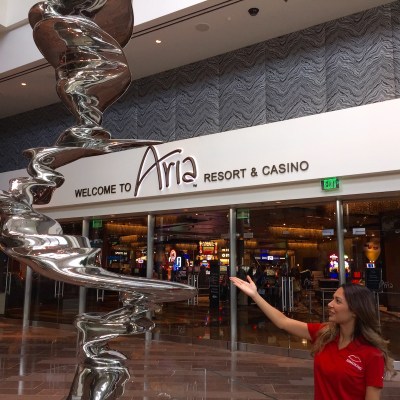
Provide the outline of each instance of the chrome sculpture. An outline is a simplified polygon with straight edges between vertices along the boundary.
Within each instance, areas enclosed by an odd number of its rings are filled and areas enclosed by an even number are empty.
[[[124,93],[131,81],[131,74],[122,48],[130,39],[133,27],[133,13],[131,0],[49,0],[34,4],[29,13],[29,21],[32,27],[35,43],[46,59],[55,68],[57,93],[62,101],[76,118],[76,125],[61,133],[54,146],[29,149],[23,153],[31,159],[26,170],[30,176],[11,179],[9,191],[0,191],[0,248],[7,255],[31,267],[34,271],[51,279],[81,286],[119,291],[122,299],[122,308],[109,313],[84,313],[76,317],[75,324],[80,334],[81,358],[68,399],[116,399],[123,393],[124,382],[129,378],[129,372],[124,366],[124,355],[107,347],[108,341],[116,336],[147,332],[154,327],[153,322],[146,318],[146,313],[157,308],[157,303],[182,300],[193,297],[196,293],[193,287],[177,283],[125,276],[111,273],[101,267],[99,253],[100,249],[91,248],[88,238],[78,236],[64,235],[58,222],[36,211],[32,205],[49,203],[55,189],[63,184],[65,177],[55,169],[81,158],[114,152],[129,148],[160,143],[155,141],[112,139],[110,133],[101,126],[103,111]]]

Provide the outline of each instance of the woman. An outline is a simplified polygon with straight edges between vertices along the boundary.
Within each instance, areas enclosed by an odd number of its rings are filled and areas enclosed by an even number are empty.
[[[230,277],[232,283],[253,299],[266,316],[278,327],[296,336],[310,340],[313,346],[312,351],[314,360],[315,400],[379,400],[383,384],[384,371],[393,372],[393,363],[388,353],[387,342],[381,336],[375,308],[375,302],[372,292],[364,286],[348,284],[343,285],[337,289],[333,296],[333,300],[328,304],[329,314],[329,322],[324,324],[318,323],[307,323],[289,318],[266,302],[258,293],[255,283],[247,276],[247,282],[236,277]]]

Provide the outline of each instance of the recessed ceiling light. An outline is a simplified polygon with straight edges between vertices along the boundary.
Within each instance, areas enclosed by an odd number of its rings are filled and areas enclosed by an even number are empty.
[[[23,82],[22,81],[21,86],[27,86],[27,83]]]
[[[205,32],[209,30],[210,29],[210,25],[206,23],[200,23],[195,26],[196,30],[197,30],[201,32]]]
[[[161,44],[162,42],[162,41],[158,39],[155,41],[157,44]]]

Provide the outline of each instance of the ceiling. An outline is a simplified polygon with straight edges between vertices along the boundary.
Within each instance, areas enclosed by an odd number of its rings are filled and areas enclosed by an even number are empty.
[[[240,48],[348,15],[367,9],[392,2],[392,0],[240,0],[222,1],[208,0],[175,13],[136,26],[131,40],[124,49],[131,68],[133,79],[137,79],[191,63]],[[55,91],[54,71],[43,58],[32,64],[23,66],[18,69],[0,74],[0,118],[6,117],[55,103],[59,101]],[[258,14],[252,17],[247,10],[251,8],[259,8]],[[156,44],[156,39],[162,40],[162,44]],[[23,81],[28,86],[20,86]]]

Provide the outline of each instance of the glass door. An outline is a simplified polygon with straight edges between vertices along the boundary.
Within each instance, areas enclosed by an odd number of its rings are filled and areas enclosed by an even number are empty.
[[[74,321],[75,317],[78,313],[79,305],[79,287],[74,285],[67,284],[63,282],[53,280],[34,273],[33,276],[31,306],[31,320],[38,321],[60,323],[70,324]]]
[[[174,302],[164,304],[160,312],[155,315],[156,326],[154,334],[161,337],[174,336],[185,337],[188,341],[219,340],[229,341],[230,337],[230,286],[228,278],[230,273],[229,256],[229,219],[227,210],[214,211],[188,211],[177,214],[161,215],[156,217],[155,230],[154,276],[159,279],[173,281],[191,285],[198,288],[198,296],[188,301]]]
[[[8,257],[2,252],[0,252],[0,315],[4,315],[5,313],[6,294],[7,284],[7,273]]]
[[[374,199],[344,202],[343,206],[344,210],[345,242],[347,246],[351,263],[351,280],[368,286],[375,294],[381,327],[384,337],[390,341],[389,349],[394,357],[398,359],[400,355],[400,343],[398,339],[398,333],[400,329],[400,240],[400,200],[396,198],[384,198],[382,199]]]
[[[23,310],[25,290],[26,266],[13,259],[5,257],[2,262],[3,273],[2,273],[4,292],[4,315],[9,318],[15,318],[22,319],[23,314]]]
[[[47,322],[71,324],[78,313],[79,307],[79,286],[68,284],[48,278],[34,272],[32,278],[32,292],[31,299],[30,320]],[[63,234],[81,236],[82,232],[82,224],[80,220],[76,222],[61,223]]]
[[[338,285],[338,281],[334,274],[336,270],[329,265],[337,253],[336,223],[333,203],[291,206],[285,206],[279,203],[272,208],[237,209],[237,221],[239,270],[238,275],[244,279],[248,274],[255,283],[261,296],[273,306],[294,318],[305,321],[319,321],[324,319],[324,305],[331,296],[333,287]],[[275,327],[253,303],[238,293],[238,316],[244,315],[246,319],[238,317],[238,340],[247,344],[301,349],[309,347],[309,343],[288,335],[283,331]]]
[[[102,262],[102,266],[110,272],[121,275],[130,276],[145,277],[147,268],[147,217],[125,217],[127,218],[110,219],[99,221],[92,221],[90,228],[89,235],[92,247],[96,247],[101,248]],[[109,312],[121,307],[119,292],[110,290],[94,289],[88,289],[87,296],[86,310],[89,312]]]

